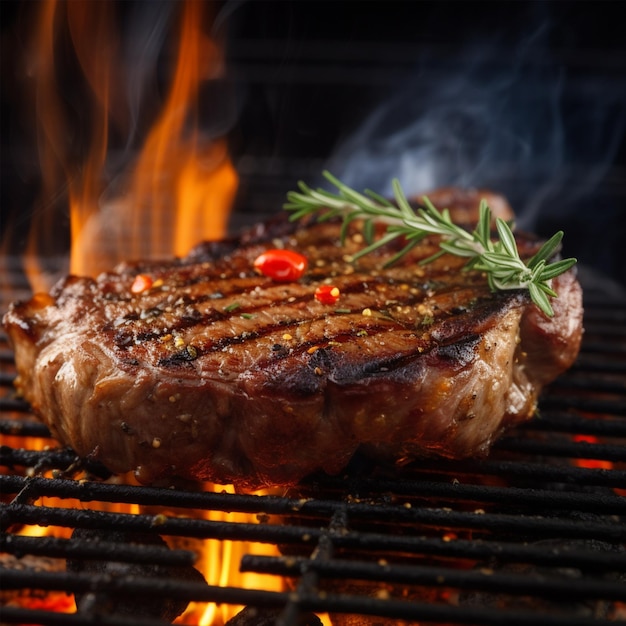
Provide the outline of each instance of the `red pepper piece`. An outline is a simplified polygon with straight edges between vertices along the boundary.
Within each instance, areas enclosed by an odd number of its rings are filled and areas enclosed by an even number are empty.
[[[270,249],[260,255],[254,262],[254,267],[264,275],[278,282],[289,282],[298,280],[305,273],[308,263],[306,257],[294,251],[283,249]]]
[[[135,278],[133,283],[131,287],[131,292],[136,294],[141,293],[151,288],[153,284],[153,280],[150,276],[143,274],[138,274]]]
[[[340,294],[340,290],[336,286],[330,285],[321,285],[316,289],[315,294],[315,299],[320,303],[329,305],[331,304],[335,304],[339,298]]]

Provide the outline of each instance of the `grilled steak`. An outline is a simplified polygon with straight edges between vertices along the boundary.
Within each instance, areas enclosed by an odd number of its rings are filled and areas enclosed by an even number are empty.
[[[342,247],[337,222],[294,224],[280,219],[254,227],[236,239],[198,245],[186,258],[159,262],[127,263],[96,279],[68,276],[50,292],[13,305],[3,320],[15,350],[19,388],[58,439],[81,455],[96,458],[117,474],[133,470],[143,484],[176,476],[253,488],[294,483],[313,471],[340,472],[357,450],[385,462],[401,463],[416,457],[433,456],[456,458],[484,455],[504,428],[531,418],[541,387],[572,364],[581,340],[581,290],[572,270],[555,279],[554,318],[546,318],[522,291],[491,293],[482,274],[459,271],[463,260],[446,255],[423,267],[417,261],[436,252],[437,237],[427,238],[391,269],[380,269],[403,243],[394,243],[354,262],[348,257],[364,245],[356,223]],[[276,282],[254,271],[254,260],[268,248],[294,249],[308,256],[308,271],[296,282]],[[335,304],[325,304],[313,298],[317,286],[330,283],[342,293]],[[531,255],[539,245],[533,238],[517,235],[521,255]],[[138,274],[146,277],[145,288],[135,289]]]

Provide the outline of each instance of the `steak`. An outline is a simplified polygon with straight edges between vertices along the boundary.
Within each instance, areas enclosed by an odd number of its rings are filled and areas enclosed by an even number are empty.
[[[418,263],[438,250],[436,236],[428,237],[392,267],[381,268],[404,245],[397,240],[353,263],[351,256],[364,246],[358,222],[353,223],[342,245],[339,222],[292,223],[281,217],[255,226],[238,237],[199,245],[180,260],[127,262],[95,279],[68,275],[49,292],[12,305],[3,321],[15,351],[19,389],[58,440],[82,456],[99,460],[114,473],[133,471],[144,485],[175,477],[234,484],[241,489],[293,484],[315,471],[340,472],[357,451],[382,463],[403,463],[419,457],[463,458],[485,455],[503,430],[532,417],[541,388],[570,366],[578,353],[582,331],[582,292],[572,269],[554,279],[554,317],[548,319],[521,290],[492,293],[483,274],[461,270],[463,259],[446,254],[426,266]],[[254,259],[270,248],[294,249],[308,258],[308,269],[298,281],[276,282],[254,270]],[[341,294],[335,304],[320,303],[313,295],[321,284],[337,286]],[[530,257],[541,244],[533,236],[517,234],[521,257]],[[467,216],[467,194],[448,194],[459,216]],[[149,282],[139,291],[134,287],[138,276]]]

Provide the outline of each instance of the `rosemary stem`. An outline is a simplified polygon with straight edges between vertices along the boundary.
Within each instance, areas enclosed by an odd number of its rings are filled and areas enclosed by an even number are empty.
[[[424,206],[416,211],[411,207],[397,179],[392,182],[396,206],[386,199],[370,191],[364,195],[349,187],[328,172],[324,172],[324,177],[338,189],[338,194],[321,189],[313,190],[304,183],[299,183],[300,192],[288,192],[285,209],[293,212],[292,219],[298,219],[317,212],[319,218],[338,216],[343,218],[342,237],[351,221],[357,218],[363,219],[368,230],[373,220],[387,225],[387,231],[352,258],[356,259],[401,236],[405,236],[413,243],[430,234],[440,236],[440,251],[422,262],[430,262],[445,253],[467,258],[467,266],[485,273],[490,287],[495,290],[523,289],[528,291],[533,302],[549,317],[554,314],[548,298],[558,295],[552,290],[552,279],[570,269],[577,261],[573,258],[560,260],[550,263],[546,262],[557,254],[563,234],[561,230],[544,243],[538,252],[526,263],[520,258],[515,239],[510,227],[504,220],[496,219],[497,238],[492,240],[491,212],[484,200],[480,203],[478,224],[472,232],[453,223],[447,209],[438,210],[427,197],[423,198]],[[412,244],[405,246],[390,262],[396,262],[412,249]]]

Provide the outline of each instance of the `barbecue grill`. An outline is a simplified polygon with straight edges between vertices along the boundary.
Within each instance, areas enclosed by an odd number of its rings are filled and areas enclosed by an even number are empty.
[[[428,112],[441,103],[431,97],[476,67],[477,56],[461,52],[462,44],[494,44],[478,67],[488,79],[475,84],[506,84],[522,43],[543,31],[545,48],[523,57],[526,67],[508,93],[515,106],[497,109],[517,115],[539,111],[547,124],[510,127],[523,140],[529,130],[540,146],[523,165],[513,155],[489,154],[476,178],[467,182],[464,170],[434,183],[480,184],[504,191],[516,210],[528,209],[527,227],[543,235],[565,228],[565,257],[574,254],[589,264],[580,271],[585,293],[585,335],[577,364],[544,391],[535,420],[506,434],[487,458],[461,462],[426,460],[393,471],[356,457],[342,476],[312,476],[295,490],[245,495],[201,485],[140,486],[109,474],[104,467],[57,444],[12,388],[16,369],[6,336],[0,333],[0,624],[156,626],[170,623],[188,603],[227,605],[241,611],[228,626],[315,625],[318,616],[339,626],[403,624],[577,626],[626,625],[626,294],[603,275],[623,282],[623,233],[620,229],[625,196],[623,115],[625,54],[620,5],[581,3],[386,3],[223,3],[229,31],[225,52],[232,92],[208,83],[206,98],[227,94],[215,109],[228,111],[229,147],[241,181],[230,220],[234,230],[274,214],[299,178],[314,186],[324,166],[343,178],[350,138],[397,92]],[[20,260],[29,224],[23,209],[33,207],[42,182],[33,157],[37,149],[30,112],[34,99],[8,98],[23,91],[22,65],[6,53],[2,110],[3,219],[12,229],[3,249],[11,293],[0,292],[0,314],[9,301],[30,294]],[[259,576],[255,585],[209,584],[198,574],[199,554],[226,543],[245,548],[232,567]],[[20,50],[34,23],[30,3],[19,3],[27,16],[18,20],[17,2],[8,5],[5,51]],[[71,79],[78,66],[70,54],[63,96],[76,129],[92,121],[81,117],[83,89]],[[68,242],[57,232],[58,245],[45,256],[49,273],[65,272]],[[555,129],[563,131],[566,156],[543,144]],[[160,2],[148,8],[156,22],[179,3]],[[117,3],[130,24],[140,3]],[[541,95],[554,91],[558,97],[546,107]],[[527,5],[540,21],[527,24]],[[363,168],[364,185],[376,187]],[[557,28],[541,31],[544,20]],[[589,220],[589,205],[599,219]],[[380,168],[378,153],[370,165]],[[550,117],[558,109],[564,119]]]
[[[2,390],[0,427],[5,443],[0,450],[2,497],[2,623],[141,625],[166,624],[175,618],[166,607],[209,602],[246,607],[236,624],[278,623],[285,626],[314,622],[316,614],[329,614],[336,624],[540,624],[578,626],[626,623],[626,299],[587,288],[585,292],[585,337],[577,364],[544,392],[536,419],[504,436],[488,458],[460,462],[427,460],[392,471],[356,458],[343,476],[313,476],[295,490],[260,495],[201,490],[185,486],[140,486],[109,477],[106,469],[53,443],[46,428],[33,418],[29,407],[13,394],[14,362],[6,337],[2,336]],[[227,541],[276,546],[276,555],[247,553],[232,567],[280,579],[280,590],[209,584],[192,574],[197,550],[208,541]],[[62,614],[24,599],[53,593],[77,598],[78,611]],[[41,529],[50,526],[74,531],[71,537],[42,536]],[[116,512],[115,506],[136,505],[135,512]],[[237,513],[252,514],[248,522],[230,517]],[[220,513],[215,521],[197,511]]]

